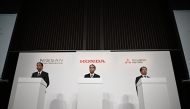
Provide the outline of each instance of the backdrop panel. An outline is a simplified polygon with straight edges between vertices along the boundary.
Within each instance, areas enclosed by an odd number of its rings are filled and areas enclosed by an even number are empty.
[[[170,55],[168,51],[160,51],[158,52],[87,52],[65,53],[20,53],[16,71],[10,100],[9,105],[9,109],[12,109],[12,106],[16,90],[18,77],[31,77],[32,73],[36,71],[36,63],[40,61],[44,63],[44,71],[49,72],[50,81],[50,85],[47,90],[44,109],[76,109],[77,101],[78,84],[77,83],[78,78],[84,78],[85,74],[89,73],[89,65],[93,63],[96,67],[95,73],[99,74],[103,80],[103,109],[126,109],[126,107],[133,109],[139,109],[138,99],[135,86],[135,78],[140,75],[139,67],[146,66],[148,69],[148,75],[151,77],[166,77],[168,82],[168,87],[171,109],[180,109],[180,105],[172,65]]]
[[[190,19],[189,21],[190,17],[190,10],[174,10],[175,20],[176,18],[176,23],[177,25],[180,38],[183,49],[184,54],[185,58],[185,59],[189,73],[189,78],[190,76],[190,48],[189,50],[190,45],[189,40],[190,42]]]
[[[10,41],[11,39],[12,33],[16,18],[17,14],[0,14],[0,52],[1,50],[0,55],[0,78],[1,78],[4,65],[7,53],[9,46]]]

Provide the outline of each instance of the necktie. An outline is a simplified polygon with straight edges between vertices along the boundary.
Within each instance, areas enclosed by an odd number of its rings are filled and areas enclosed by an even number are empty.
[[[144,76],[145,78],[147,77],[145,76]]]
[[[91,75],[91,78],[93,78],[93,75]]]
[[[37,76],[40,77],[40,73],[39,72]]]

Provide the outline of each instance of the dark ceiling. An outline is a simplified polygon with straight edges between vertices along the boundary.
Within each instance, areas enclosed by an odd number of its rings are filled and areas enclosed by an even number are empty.
[[[19,11],[21,8],[23,0],[0,0],[0,12],[1,14],[14,13],[19,13]],[[190,7],[189,0],[168,0],[169,5],[170,3],[170,8],[173,10],[190,10]]]

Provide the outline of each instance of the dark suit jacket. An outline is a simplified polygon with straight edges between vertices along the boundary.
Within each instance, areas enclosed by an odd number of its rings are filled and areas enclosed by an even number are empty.
[[[94,74],[93,78],[99,78],[101,77],[97,74]],[[90,78],[90,72],[89,74],[87,74],[83,77],[86,78]]]
[[[138,94],[137,85],[138,81],[142,78],[142,74],[141,76],[136,77],[135,83],[136,87],[137,94]],[[147,78],[150,78],[148,75]]]
[[[48,87],[50,83],[49,82],[49,77],[47,72],[42,71],[41,75],[39,76],[44,79],[44,80],[47,84],[47,88]],[[39,78],[37,77],[38,73],[38,72],[34,72],[32,75],[32,78]]]

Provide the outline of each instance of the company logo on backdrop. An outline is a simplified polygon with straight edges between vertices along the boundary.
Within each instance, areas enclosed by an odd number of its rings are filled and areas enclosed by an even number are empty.
[[[127,58],[126,62],[124,63],[127,64],[131,64],[131,61]]]
[[[101,59],[102,60],[96,59],[98,60],[80,60],[80,63],[105,63],[105,60]]]
[[[125,62],[125,64],[141,64],[145,62],[147,60],[145,59],[131,59],[131,60],[127,58]]]
[[[63,59],[40,59],[40,63],[41,62],[44,64],[63,64]]]

